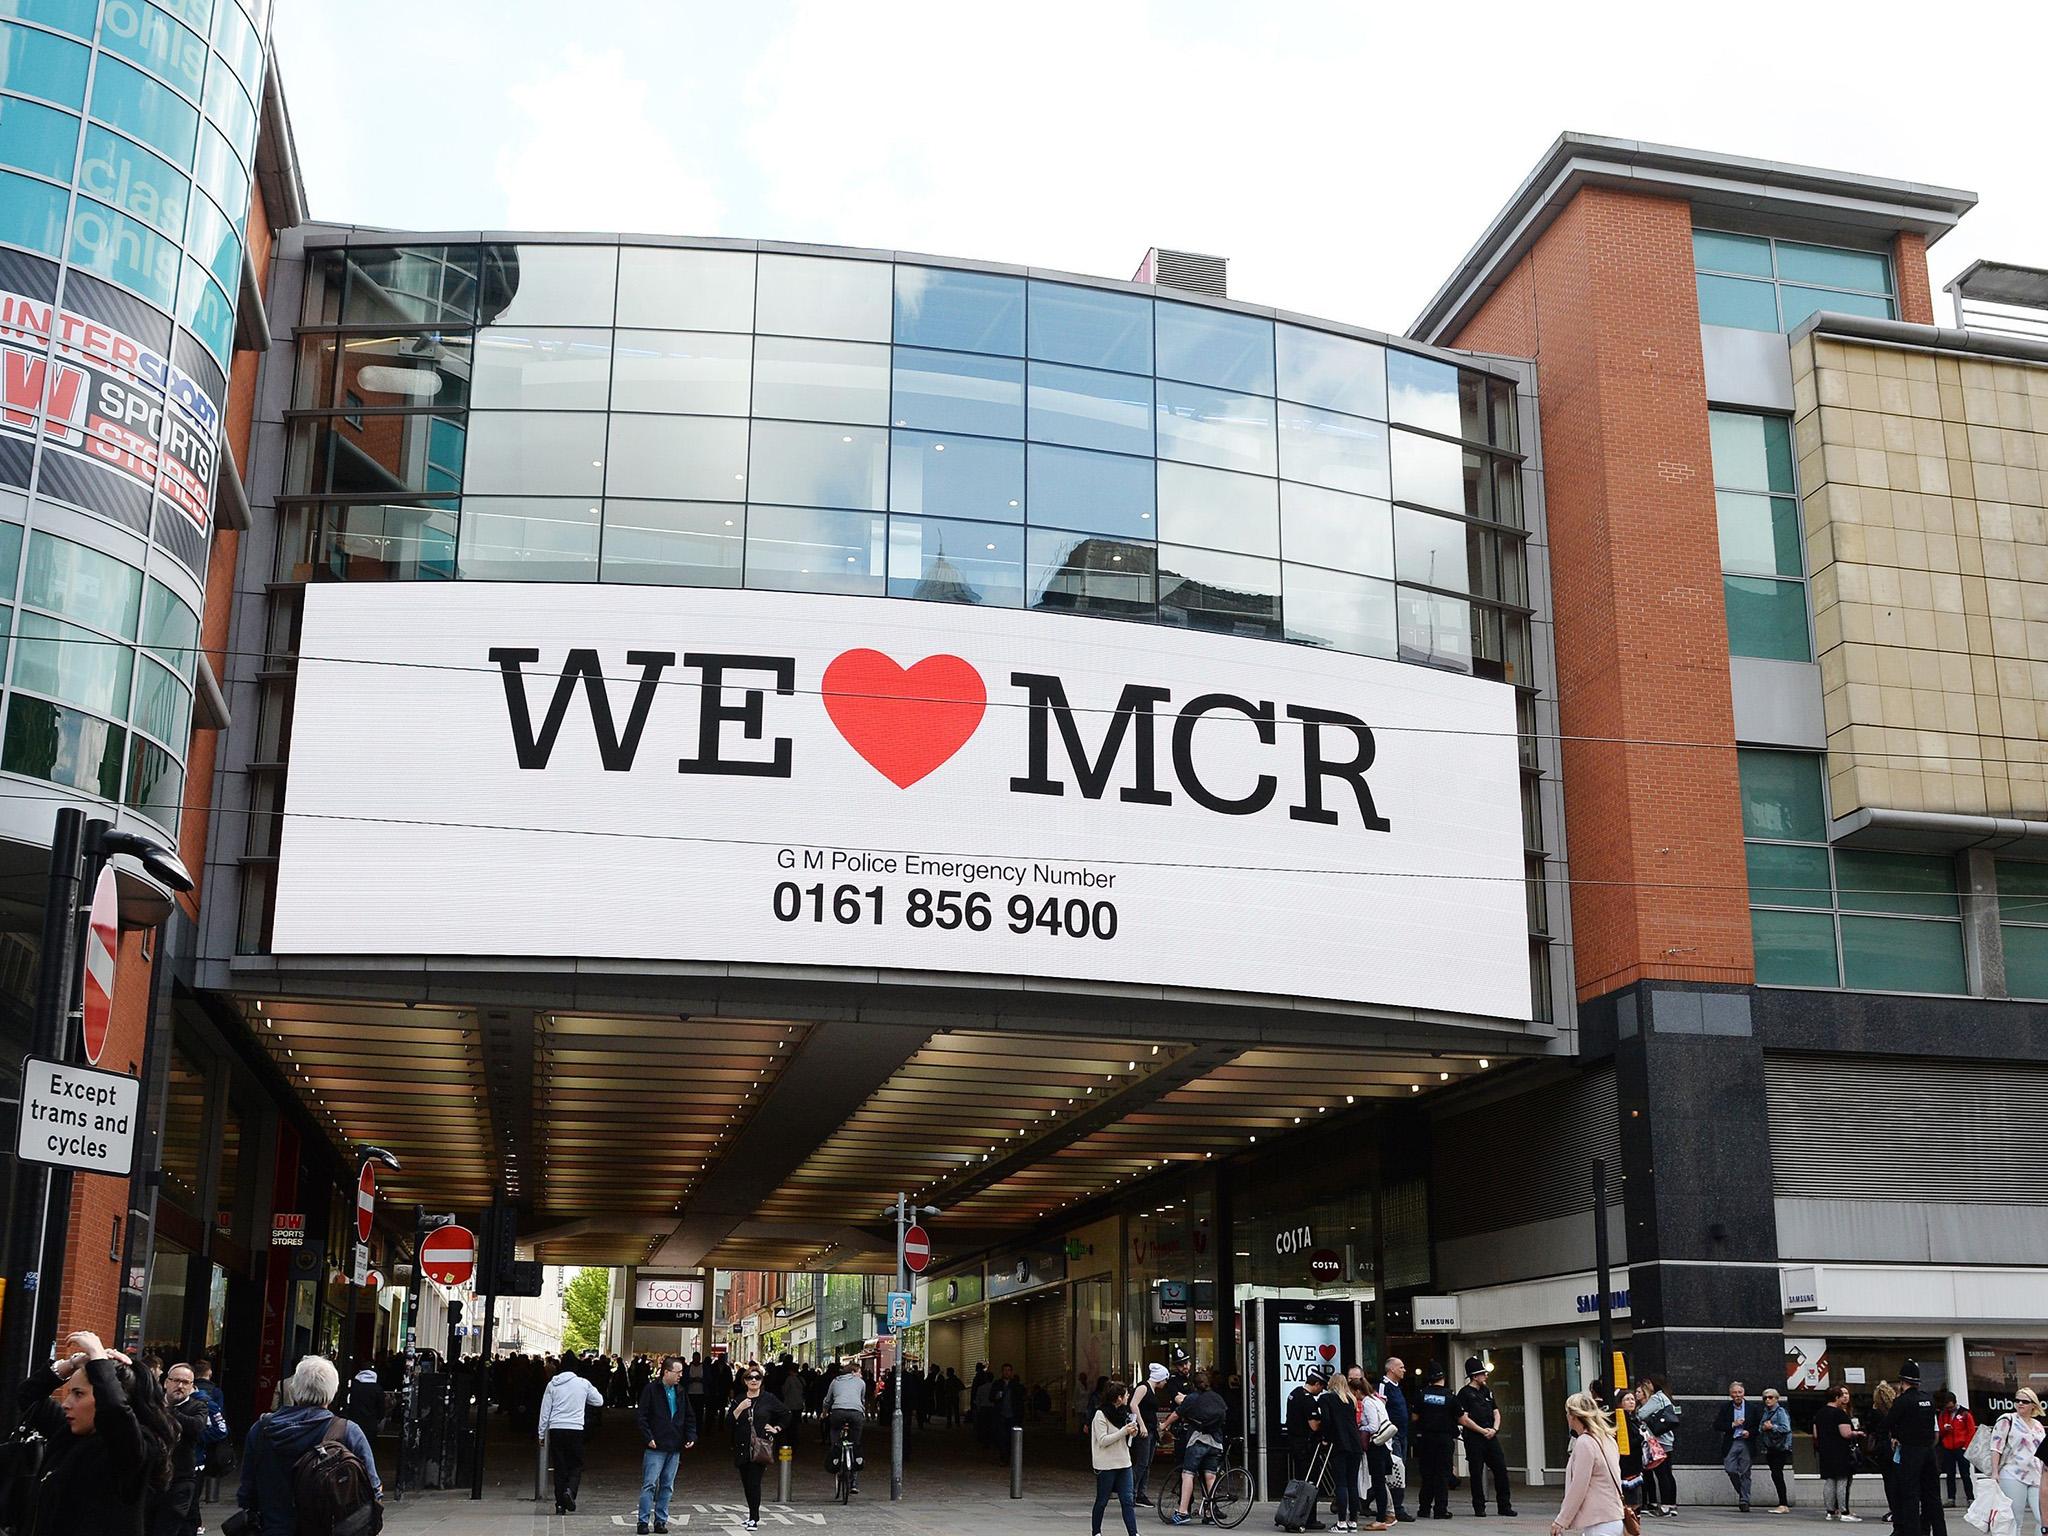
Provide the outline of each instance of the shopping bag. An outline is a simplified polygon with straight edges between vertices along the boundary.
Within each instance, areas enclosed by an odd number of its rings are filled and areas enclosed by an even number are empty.
[[[1965,1515],[1966,1523],[1987,1536],[2014,1536],[2015,1526],[2012,1503],[1995,1481],[1987,1478],[1979,1480],[1975,1497]]]

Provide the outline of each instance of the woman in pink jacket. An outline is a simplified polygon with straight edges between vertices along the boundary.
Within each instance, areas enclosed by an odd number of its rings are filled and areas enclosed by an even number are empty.
[[[1624,1528],[1621,1477],[1614,1424],[1595,1399],[1583,1392],[1568,1397],[1565,1407],[1572,1438],[1562,1504],[1550,1528],[1552,1536],[1571,1530],[1582,1531],[1587,1536],[1620,1536]]]

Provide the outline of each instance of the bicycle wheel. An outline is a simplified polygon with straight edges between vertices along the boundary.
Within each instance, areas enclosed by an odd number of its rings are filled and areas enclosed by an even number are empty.
[[[1242,1467],[1229,1467],[1218,1477],[1211,1500],[1214,1522],[1218,1527],[1233,1528],[1242,1523],[1249,1513],[1253,1502],[1253,1486],[1248,1470]]]
[[[1153,1488],[1155,1512],[1162,1524],[1171,1525],[1173,1516],[1176,1511],[1179,1494],[1179,1474],[1177,1468],[1170,1467],[1163,1486]]]

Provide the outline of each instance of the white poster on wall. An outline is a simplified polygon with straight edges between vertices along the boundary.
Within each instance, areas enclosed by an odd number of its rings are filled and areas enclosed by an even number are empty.
[[[1303,1385],[1307,1371],[1314,1367],[1327,1374],[1338,1367],[1341,1344],[1340,1324],[1333,1322],[1303,1322],[1283,1320],[1277,1323],[1277,1368],[1270,1401],[1274,1415],[1272,1423],[1284,1425],[1288,1397],[1296,1387]]]
[[[627,586],[454,583],[314,586],[307,590],[273,942],[276,953],[606,957],[1038,976],[1347,1000],[1470,1015],[1528,1018],[1530,998],[1514,692],[1502,683],[1280,643],[1059,615],[851,597]]]

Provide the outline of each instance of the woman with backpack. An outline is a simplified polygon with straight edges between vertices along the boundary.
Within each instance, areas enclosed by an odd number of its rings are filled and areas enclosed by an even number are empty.
[[[1091,1520],[1091,1536],[1101,1536],[1102,1519],[1111,1496],[1117,1497],[1128,1536],[1137,1536],[1133,1483],[1132,1444],[1142,1437],[1142,1422],[1130,1409],[1130,1389],[1119,1379],[1108,1379],[1097,1392],[1097,1406],[1090,1420],[1091,1463],[1096,1475],[1096,1491]]]
[[[1989,1473],[2012,1505],[2016,1536],[2036,1536],[2042,1529],[2041,1487],[2042,1469],[2039,1455],[2044,1435],[2041,1398],[2031,1387],[2021,1387],[2015,1394],[2015,1410],[1998,1418],[1992,1433]]]
[[[1637,1385],[1638,1421],[1644,1441],[1643,1462],[1645,1477],[1643,1513],[1662,1516],[1676,1516],[1676,1483],[1671,1461],[1681,1409],[1654,1378],[1645,1375]]]
[[[302,1524],[325,1532],[349,1517],[362,1518],[361,1536],[373,1536],[382,1527],[381,1491],[371,1447],[359,1426],[328,1411],[340,1387],[334,1363],[314,1354],[303,1358],[281,1388],[282,1407],[261,1417],[250,1429],[245,1440],[237,1504],[248,1513],[247,1536],[297,1536]]]
[[[106,1350],[95,1333],[80,1331],[66,1340],[67,1358],[36,1372],[21,1388],[19,1402],[49,1442],[25,1536],[143,1536],[146,1500],[152,1490],[160,1492],[169,1484],[171,1449],[179,1435],[163,1405],[161,1391],[123,1356]]]

